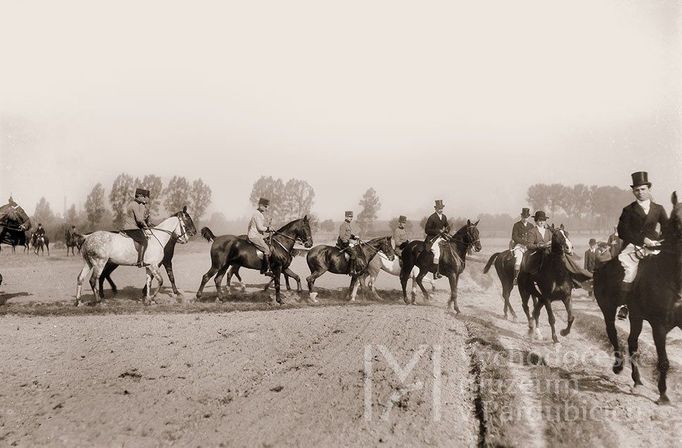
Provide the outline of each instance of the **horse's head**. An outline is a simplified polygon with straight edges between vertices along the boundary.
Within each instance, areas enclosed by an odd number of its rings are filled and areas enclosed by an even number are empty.
[[[664,238],[665,239],[672,237],[675,241],[679,243],[682,238],[682,203],[678,202],[677,192],[676,191],[672,193],[671,200],[673,207],[668,224],[667,233],[672,233],[668,238],[667,234]]]
[[[573,245],[569,238],[568,230],[565,230],[563,223],[557,229],[553,224],[549,229],[552,233],[551,251],[556,253],[561,251],[562,252],[569,255],[573,253]]]
[[[187,206],[184,206],[182,210],[173,215],[179,219],[179,225],[180,229],[179,234],[175,235],[180,243],[186,243],[189,239],[189,237],[193,236],[197,233],[196,228],[193,221],[191,217],[187,211]]]
[[[311,232],[310,222],[306,214],[303,219],[299,220],[301,225],[296,226],[296,238],[303,242],[305,248],[311,248],[313,245],[312,230]]]
[[[479,231],[477,227],[479,220],[472,224],[470,220],[467,220],[465,242],[470,251],[473,249],[474,252],[479,252],[482,248],[480,241]]]
[[[392,237],[390,236],[379,239],[379,243],[378,250],[384,253],[391,262],[395,259],[395,253],[392,242]]]

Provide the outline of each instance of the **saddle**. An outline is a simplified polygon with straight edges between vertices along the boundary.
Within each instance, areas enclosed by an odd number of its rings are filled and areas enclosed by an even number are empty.
[[[522,259],[520,270],[527,273],[531,275],[535,275],[539,272],[541,268],[546,254],[543,250],[534,250],[525,252]],[[514,256],[510,253],[510,257]]]

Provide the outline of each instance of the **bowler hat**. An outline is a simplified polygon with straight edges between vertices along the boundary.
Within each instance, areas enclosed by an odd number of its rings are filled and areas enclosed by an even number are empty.
[[[352,218],[353,216],[353,211],[345,211],[345,217],[348,218],[348,217]]]
[[[401,223],[406,223],[407,219],[406,216],[400,215],[398,221]]]
[[[529,208],[522,208],[522,210],[521,217],[525,218],[530,216],[530,213]]]
[[[444,208],[444,205],[442,200],[435,200],[435,204],[434,208],[439,209],[440,207],[440,209]]]
[[[596,239],[592,238],[589,241],[589,245],[593,245],[597,243]]]
[[[258,204],[260,206],[269,206],[270,200],[265,198],[260,198]]]
[[[548,218],[544,211],[536,211],[534,217],[534,221],[545,220],[545,222]]]
[[[644,171],[639,171],[641,172],[636,172],[631,174],[632,179],[632,183],[631,188],[635,188],[635,187],[643,185],[648,185],[646,186],[651,187],[651,182],[649,182],[648,177],[648,173]]]

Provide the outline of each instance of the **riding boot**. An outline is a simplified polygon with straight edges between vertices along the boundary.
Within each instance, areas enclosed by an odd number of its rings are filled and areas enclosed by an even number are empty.
[[[434,279],[436,280],[442,278],[442,274],[440,272],[440,267],[439,263],[434,263],[435,268]]]
[[[516,268],[514,270],[513,285],[517,285],[518,276],[520,271],[520,269]]]
[[[261,273],[267,276],[273,276],[271,269],[270,255],[264,255],[264,266],[262,265]],[[267,270],[263,271],[264,267]]]
[[[621,287],[619,293],[619,299],[617,303],[623,303],[623,304],[618,311],[617,316],[619,320],[625,320],[628,316],[628,312],[627,301],[629,295],[632,288],[632,283],[621,282]]]
[[[146,249],[146,247],[145,246],[141,246],[138,252],[137,268],[138,267],[144,267],[148,265],[144,263],[144,257]]]

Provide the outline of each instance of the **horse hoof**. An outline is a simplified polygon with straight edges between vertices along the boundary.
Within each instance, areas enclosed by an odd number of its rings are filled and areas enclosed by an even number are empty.
[[[623,363],[617,363],[613,365],[612,370],[615,374],[619,374],[623,371],[624,367],[622,364]]]
[[[561,336],[565,337],[569,335],[570,331],[569,331],[565,329],[560,331]]]
[[[663,394],[662,394],[656,402],[657,405],[670,405],[671,403],[667,395]]]
[[[316,292],[311,292],[309,295],[310,300],[315,303],[317,303],[317,297],[318,293]]]

